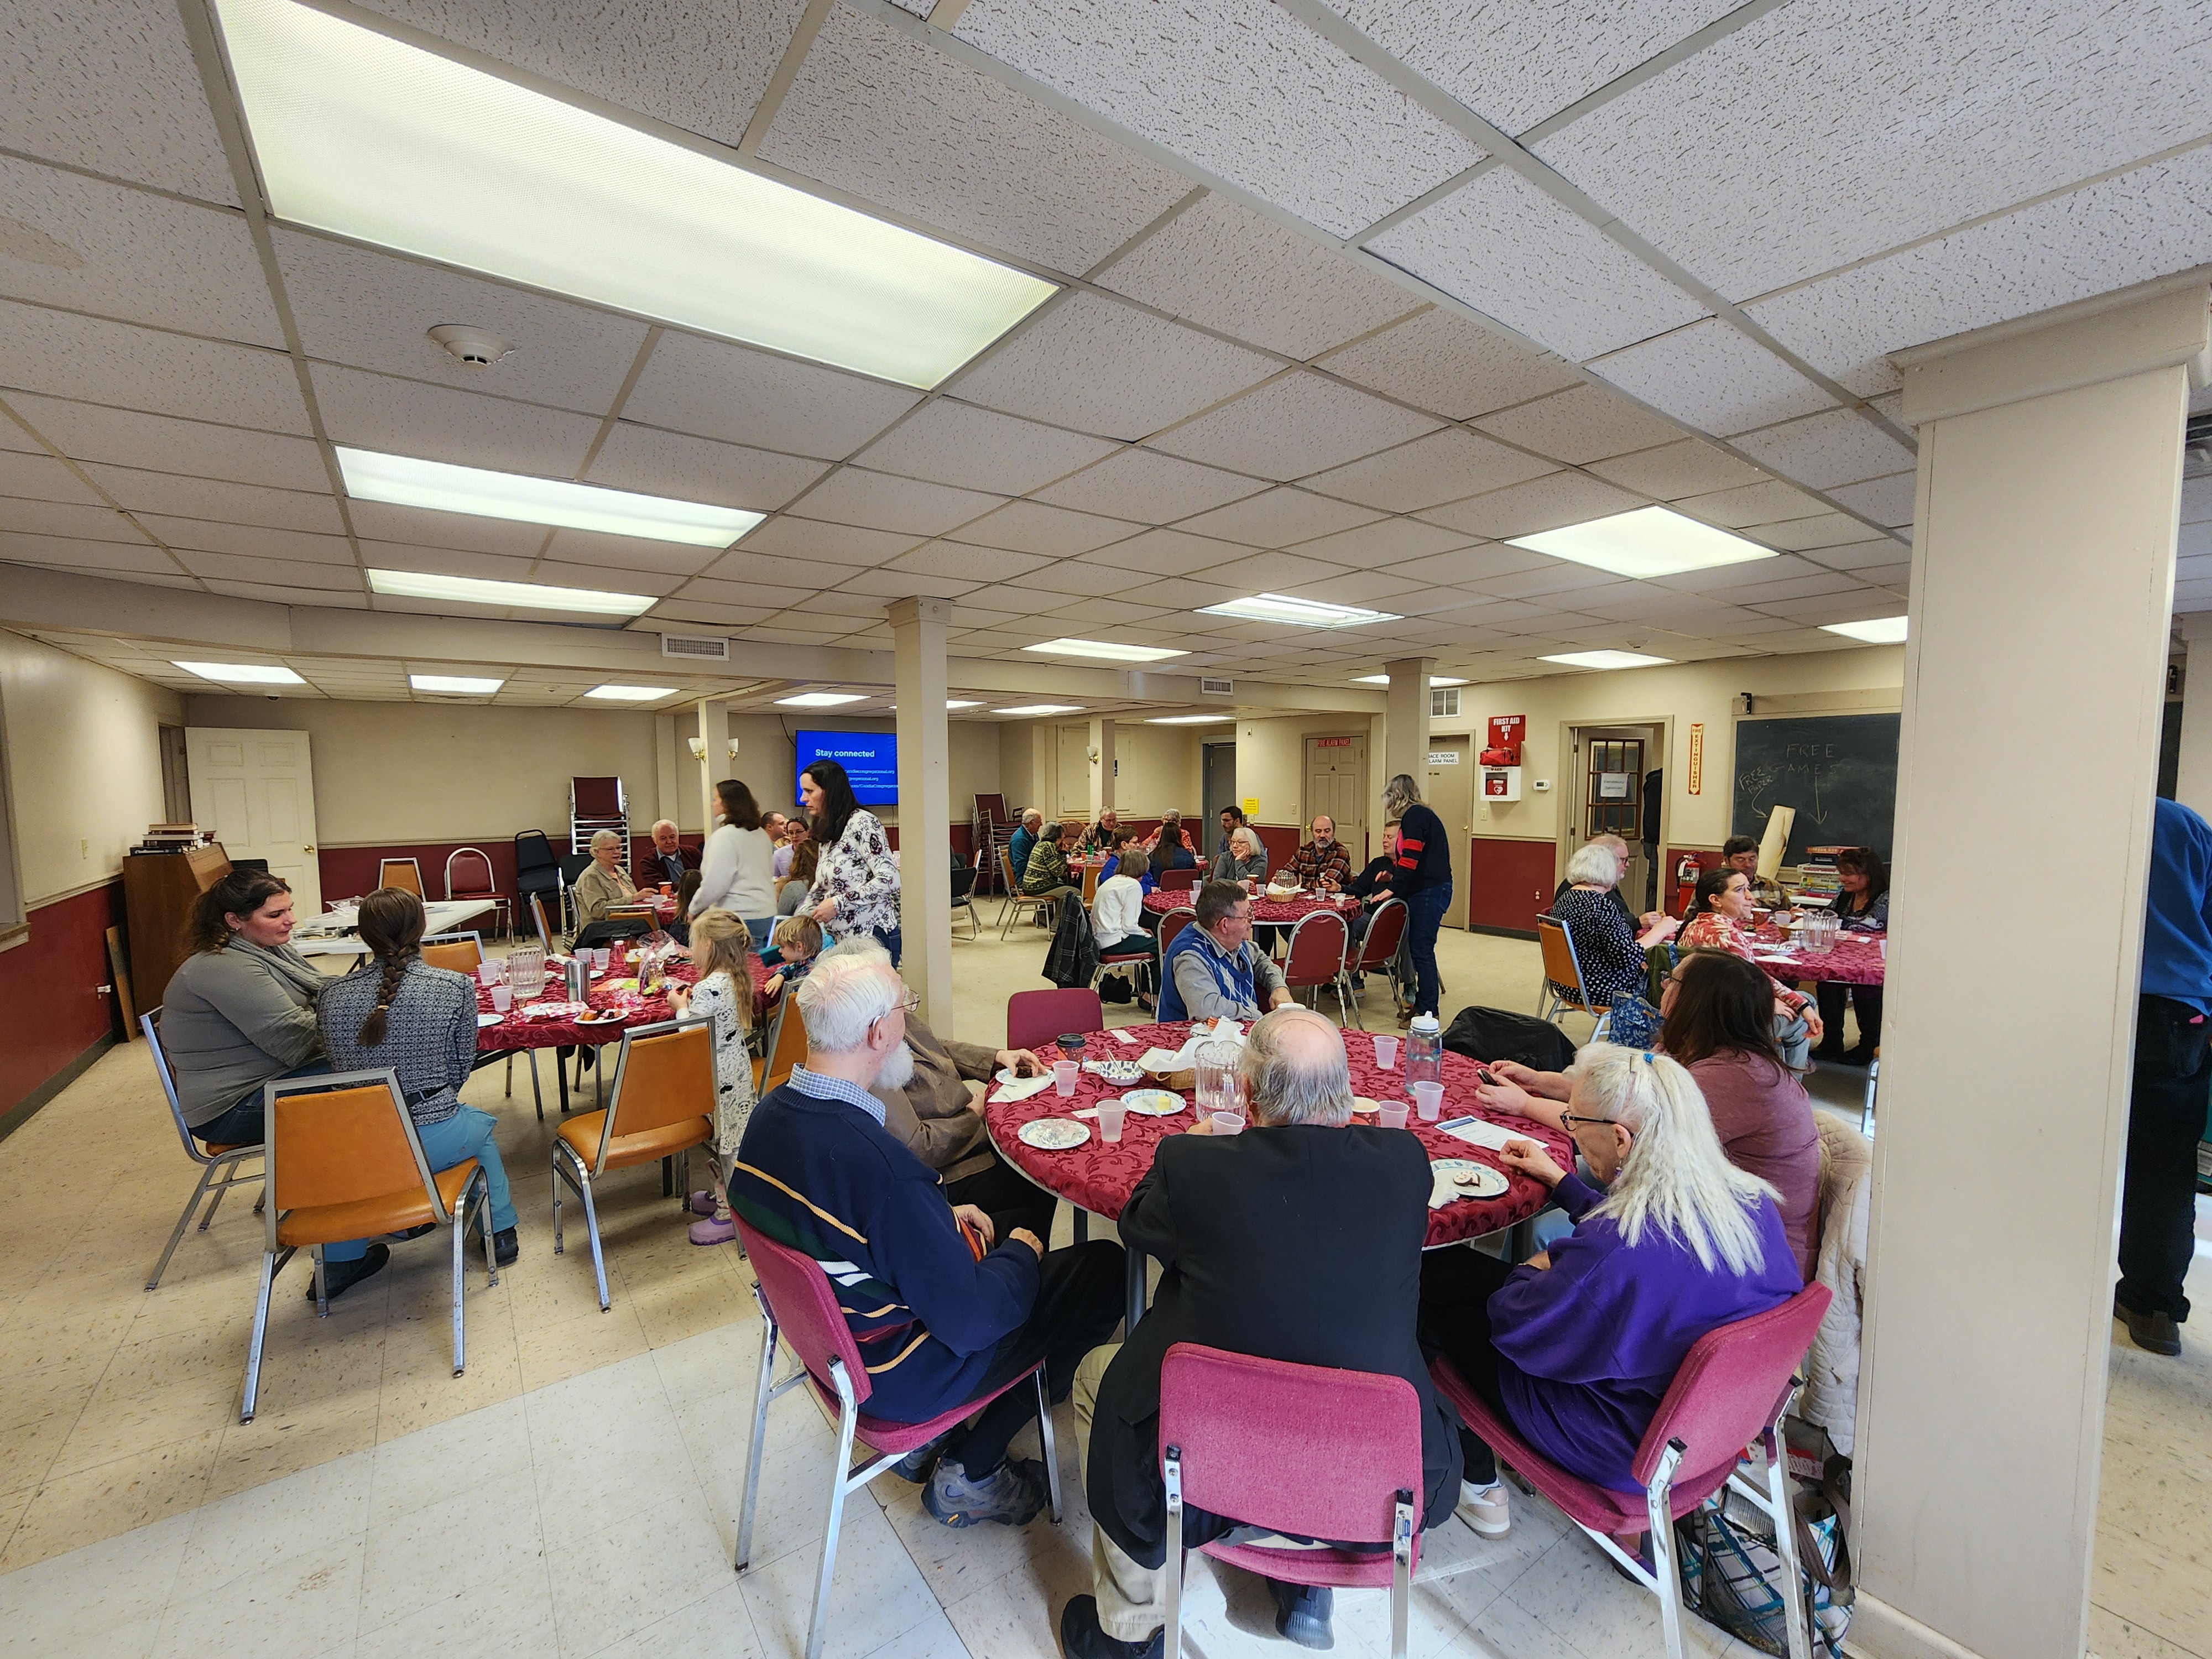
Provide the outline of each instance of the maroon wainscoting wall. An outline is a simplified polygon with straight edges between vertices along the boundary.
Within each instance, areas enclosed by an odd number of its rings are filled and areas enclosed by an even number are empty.
[[[1269,871],[1279,870],[1290,863],[1306,837],[1299,827],[1252,824],[1248,826],[1260,837],[1267,853]]]
[[[1536,916],[1547,908],[1557,884],[1557,843],[1552,841],[1480,838],[1472,840],[1468,860],[1469,927],[1534,937]]]
[[[124,921],[122,884],[118,880],[82,894],[33,909],[27,915],[31,934],[27,942],[0,953],[0,1114],[15,1109],[106,1037],[122,1032],[113,996],[100,992],[112,981],[104,931]]]

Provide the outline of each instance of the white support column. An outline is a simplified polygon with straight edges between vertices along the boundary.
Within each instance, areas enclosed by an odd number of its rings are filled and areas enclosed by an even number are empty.
[[[727,701],[717,699],[701,700],[696,706],[702,752],[698,761],[704,833],[711,835],[715,827],[720,806],[714,786],[731,775],[728,751]]]
[[[1088,748],[1091,757],[1089,765],[1089,797],[1090,823],[1098,823],[1105,811],[1115,807],[1115,721],[1109,718],[1093,718],[1089,723]]]
[[[2188,650],[2185,666],[2176,799],[2212,817],[2212,615],[2200,614],[2182,617],[2180,631]],[[2203,642],[2208,648],[2200,653],[2196,647]]]
[[[951,964],[949,727],[945,641],[951,605],[939,599],[896,599],[886,608],[893,634],[898,759],[902,972],[921,997],[921,1015],[939,1036],[951,1036],[954,1030]]]
[[[1434,659],[1413,657],[1384,665],[1389,682],[1387,693],[1383,763],[1373,783],[1378,801],[1390,778],[1402,773],[1412,777],[1418,787],[1425,781],[1430,729],[1429,679],[1434,666]],[[1378,809],[1376,817],[1378,845],[1384,816]]]
[[[2161,714],[2190,368],[2207,356],[2208,294],[2203,283],[2108,300],[1903,354],[1905,416],[1919,432],[1918,495],[1894,846],[1896,865],[1856,1447],[1856,1600],[1850,1644],[1871,1659],[2078,1659],[2085,1643],[2152,798]],[[1991,896],[2046,885],[2052,848],[2069,849],[2067,902],[2039,910],[2031,957],[1991,954]],[[2031,783],[2021,744],[2058,760],[2047,787]],[[2033,797],[2032,831],[2016,813]]]

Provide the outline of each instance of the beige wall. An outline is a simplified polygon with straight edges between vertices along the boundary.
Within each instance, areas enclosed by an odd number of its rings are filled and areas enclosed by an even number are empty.
[[[1034,805],[1049,815],[1056,811],[1073,819],[1088,819],[1088,722],[1042,720],[1000,724],[997,728],[999,777],[1012,812]],[[1125,817],[1153,818],[1171,809],[1195,814],[1200,805],[1200,732],[1228,729],[1152,726],[1138,720],[1115,722],[1115,742],[1119,769],[1114,794],[1117,811]],[[964,799],[955,790],[956,807]]]
[[[31,908],[117,876],[125,851],[143,836],[149,824],[166,818],[158,743],[158,726],[184,724],[185,701],[176,694],[12,633],[0,632],[0,715],[5,715],[9,788],[23,904]]]
[[[1275,826],[1302,826],[1304,822],[1305,738],[1310,736],[1348,735],[1365,737],[1368,744],[1370,783],[1379,787],[1376,772],[1382,741],[1381,719],[1364,714],[1330,714],[1240,720],[1236,726],[1237,793],[1241,802],[1257,799],[1258,811],[1248,814],[1255,823]]]

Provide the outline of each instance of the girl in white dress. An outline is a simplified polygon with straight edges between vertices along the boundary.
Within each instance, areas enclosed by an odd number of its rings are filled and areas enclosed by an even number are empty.
[[[753,1064],[749,1045],[754,1001],[750,933],[744,921],[728,910],[715,908],[703,912],[691,920],[689,953],[701,976],[694,986],[672,988],[668,997],[675,1018],[709,1018],[716,1077],[714,1122],[716,1164],[714,1188],[691,1194],[690,1206],[703,1218],[690,1226],[690,1241],[702,1247],[733,1241],[737,1231],[726,1199],[726,1179],[756,1101]]]

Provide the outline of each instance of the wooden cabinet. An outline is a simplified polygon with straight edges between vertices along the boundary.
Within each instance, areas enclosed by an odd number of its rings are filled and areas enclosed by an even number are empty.
[[[135,1010],[143,1014],[161,1005],[168,981],[186,954],[181,937],[192,905],[200,894],[230,871],[230,862],[222,845],[213,844],[179,853],[127,854],[123,867],[131,998]]]

